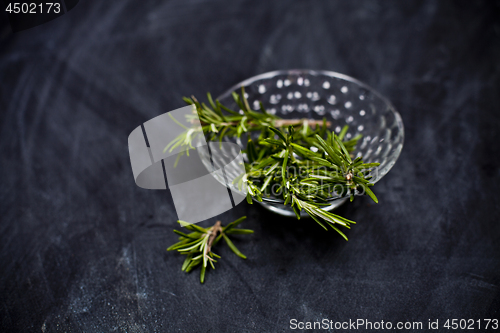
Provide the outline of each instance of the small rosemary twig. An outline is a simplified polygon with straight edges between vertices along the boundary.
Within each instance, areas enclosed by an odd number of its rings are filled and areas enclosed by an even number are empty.
[[[177,250],[180,254],[187,255],[182,267],[183,271],[189,272],[199,265],[201,265],[200,282],[203,283],[205,279],[205,275],[208,264],[215,270],[216,258],[220,259],[221,257],[212,251],[212,247],[216,245],[222,237],[233,252],[241,258],[246,259],[246,256],[240,252],[229,238],[228,235],[233,234],[251,234],[254,230],[234,228],[246,218],[246,215],[223,227],[221,221],[217,221],[211,228],[203,228],[197,225],[188,223],[183,221],[177,221],[184,227],[192,232],[187,234],[177,230],[173,231],[179,235],[179,242],[169,247],[167,251]]]

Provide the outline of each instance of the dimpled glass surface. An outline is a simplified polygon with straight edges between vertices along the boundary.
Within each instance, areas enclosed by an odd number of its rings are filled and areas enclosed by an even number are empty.
[[[363,135],[354,152],[354,156],[363,156],[363,160],[367,163],[377,162],[381,165],[371,172],[372,177],[371,182],[376,183],[392,168],[400,154],[403,146],[404,136],[403,124],[401,118],[389,101],[371,88],[353,78],[334,72],[306,70],[289,70],[271,72],[256,76],[246,80],[232,87],[218,98],[221,103],[235,110],[239,110],[231,96],[231,92],[238,91],[244,86],[250,106],[255,110],[259,109],[260,100],[268,112],[286,119],[300,119],[304,118],[320,120],[324,118],[331,122],[330,128],[338,134],[344,125],[348,125],[349,129],[346,135],[346,140],[359,134]],[[294,215],[290,207],[283,207],[282,200],[274,198],[264,198],[264,207],[285,215]],[[330,211],[344,202],[345,198],[332,197],[332,204],[324,208]]]

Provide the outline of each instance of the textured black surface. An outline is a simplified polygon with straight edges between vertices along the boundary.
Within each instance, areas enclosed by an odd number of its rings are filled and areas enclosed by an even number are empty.
[[[500,197],[497,190],[500,179],[500,3],[496,1],[295,1],[86,1],[82,1],[69,13],[47,24],[11,35],[3,29],[0,53],[0,326],[4,332],[100,331],[147,332],[269,332],[288,331],[290,318],[306,321],[329,319],[339,321],[361,318],[377,321],[423,321],[451,318],[499,318],[500,252]],[[126,140],[131,130],[151,117],[182,106],[181,95],[201,95],[210,90],[216,95],[243,79],[270,70],[291,68],[327,69],[351,75],[371,85],[392,100],[405,122],[406,144],[396,166],[375,188],[381,204],[374,205],[365,197],[341,208],[338,213],[360,222],[347,233],[350,239],[347,243],[333,231],[325,232],[312,221],[287,219],[273,215],[259,207],[244,204],[221,217],[225,222],[246,213],[250,219],[242,226],[257,230],[253,236],[240,238],[236,244],[250,259],[242,261],[225,248],[218,250],[223,257],[215,271],[208,272],[206,285],[200,285],[198,272],[187,275],[180,271],[182,257],[164,250],[177,239],[172,232],[176,215],[168,192],[142,190],[133,183]]]

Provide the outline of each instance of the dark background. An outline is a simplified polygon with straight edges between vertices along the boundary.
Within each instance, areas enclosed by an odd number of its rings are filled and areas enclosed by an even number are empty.
[[[57,20],[12,35],[3,14],[0,47],[0,326],[4,332],[171,332],[288,332],[290,319],[312,321],[327,318],[337,321],[362,318],[374,321],[423,321],[452,318],[499,318],[500,252],[500,162],[500,1],[203,1],[185,0],[131,1],[85,1]],[[210,91],[216,95],[245,78],[274,69],[305,68],[332,70],[359,78],[389,98],[403,117],[406,137],[402,154],[391,172],[374,188],[381,203],[375,206],[364,196],[338,210],[339,214],[359,222],[348,233],[348,243],[333,231],[325,232],[312,221],[283,218],[245,203],[220,217],[225,223],[245,214],[250,217],[242,226],[257,231],[251,236],[239,237],[234,243],[249,257],[245,262],[221,245],[217,251],[223,258],[201,286],[198,271],[189,275],[180,271],[183,257],[164,250],[178,238],[173,232],[176,216],[168,191],[143,190],[134,184],[128,153],[127,136],[136,126],[164,112],[183,106],[182,96]]]

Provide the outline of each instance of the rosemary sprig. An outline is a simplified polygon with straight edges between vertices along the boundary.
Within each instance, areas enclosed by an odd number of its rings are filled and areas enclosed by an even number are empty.
[[[344,126],[338,135],[328,129],[332,126],[325,118],[321,121],[302,119],[285,120],[267,112],[261,102],[259,111],[255,111],[250,108],[242,86],[241,94],[233,93],[233,98],[240,111],[232,110],[221,104],[218,100],[214,102],[209,92],[207,95],[210,106],[197,100],[194,96],[183,99],[189,104],[195,104],[201,127],[188,129],[164,149],[172,149],[178,146],[185,147],[186,151],[190,150],[192,137],[198,133],[204,133],[211,140],[222,140],[227,137],[241,137],[244,132],[249,134],[246,148],[242,151],[246,154],[245,173],[234,179],[233,184],[241,189],[246,184],[248,203],[252,204],[253,200],[262,201],[264,197],[272,197],[283,199],[283,205],[290,205],[299,220],[302,209],[325,230],[329,226],[347,239],[344,233],[339,230],[339,226],[348,228],[354,222],[322,209],[334,197],[349,197],[352,202],[356,194],[367,194],[378,204],[378,200],[370,187],[370,171],[380,163],[364,163],[361,157],[351,156],[361,135],[346,140],[348,126]]]
[[[241,95],[233,92],[232,96],[241,111],[237,112],[226,107],[217,100],[214,102],[210,93],[207,93],[207,98],[209,102],[210,106],[204,103],[200,103],[194,96],[182,98],[186,103],[195,105],[201,128],[191,128],[164,149],[174,149],[170,148],[177,143],[180,145],[189,145],[193,137],[198,133],[202,131],[209,135],[209,139],[213,141],[217,140],[222,141],[224,137],[240,137],[243,133],[259,131],[264,131],[263,135],[265,135],[268,126],[280,127],[292,125],[295,126],[302,126],[305,122],[309,126],[323,125],[323,121],[303,119],[282,119],[275,115],[268,113],[261,102],[259,102],[260,108],[259,112],[251,109],[245,95],[244,86],[241,90]],[[330,126],[330,122],[326,122],[327,126]]]
[[[179,235],[179,242],[169,247],[167,251],[177,250],[180,254],[187,255],[182,266],[182,271],[189,272],[193,270],[197,266],[201,265],[200,282],[204,284],[206,270],[209,264],[215,270],[215,262],[222,257],[212,251],[212,248],[223,238],[232,251],[241,258],[246,259],[246,256],[240,252],[230,239],[228,235],[233,234],[251,234],[254,230],[234,228],[247,218],[244,216],[223,227],[220,221],[217,221],[214,226],[206,229],[194,224],[179,220],[178,223],[191,232],[187,234],[177,230],[173,231]]]

